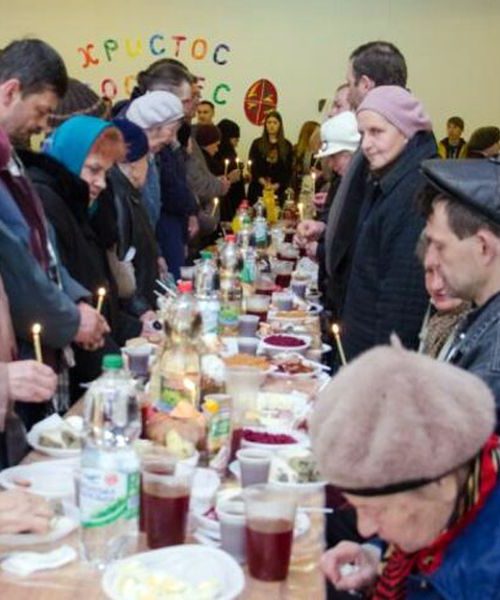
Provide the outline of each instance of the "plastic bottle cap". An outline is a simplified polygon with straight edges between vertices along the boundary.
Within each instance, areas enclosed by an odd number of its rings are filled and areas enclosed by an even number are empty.
[[[207,260],[212,258],[212,252],[205,250],[204,250],[200,252],[200,255],[202,259],[207,259]]]
[[[121,355],[117,354],[108,354],[104,356],[102,362],[102,368],[112,370],[118,370],[123,368],[123,359]]]
[[[192,292],[193,288],[193,285],[191,281],[179,281],[178,284],[178,291],[181,293],[188,293]]]
[[[214,414],[219,411],[219,403],[215,400],[210,399],[204,402],[203,408],[210,413]]]
[[[227,234],[225,238],[226,241],[231,242],[235,242],[236,238],[237,237],[233,234]]]

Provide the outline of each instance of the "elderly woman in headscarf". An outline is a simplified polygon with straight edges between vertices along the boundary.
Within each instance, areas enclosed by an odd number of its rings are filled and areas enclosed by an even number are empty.
[[[321,565],[326,575],[339,590],[372,589],[367,595],[377,600],[480,598],[484,600],[498,598],[500,579],[500,519],[500,485],[498,480],[499,440],[493,433],[495,425],[494,399],[488,387],[475,376],[453,366],[397,347],[374,348],[340,370],[321,395],[311,419],[313,448],[321,474],[339,488],[356,511],[358,531],[366,538],[377,537],[388,545],[383,562],[373,549],[351,542],[342,542],[324,554]]]

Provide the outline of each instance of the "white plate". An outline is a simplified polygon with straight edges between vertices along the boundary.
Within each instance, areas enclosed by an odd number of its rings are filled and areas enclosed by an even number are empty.
[[[79,456],[81,453],[81,449],[66,449],[52,448],[40,445],[38,442],[40,434],[44,431],[56,428],[64,423],[64,420],[59,415],[55,414],[34,425],[27,435],[27,440],[31,447],[43,454],[56,458],[69,458]],[[73,420],[77,418],[81,419],[81,417],[72,417]],[[83,418],[82,420],[82,427],[83,425]]]
[[[0,534],[0,546],[23,546],[50,543],[63,538],[76,529],[79,525],[79,511],[74,505],[67,503],[63,503],[64,512],[64,516],[60,516],[56,518],[54,526],[48,533],[44,534],[25,533],[15,534]]]
[[[217,596],[217,600],[234,600],[243,591],[245,583],[244,575],[242,569],[230,555],[218,549],[200,545],[179,545],[139,554],[126,559],[114,562],[106,568],[102,580],[102,587],[108,598],[112,600],[123,600],[123,596],[118,591],[116,587],[120,570],[130,564],[138,564],[149,569],[166,574],[194,585],[213,579],[217,580],[221,591]]]
[[[280,489],[292,491],[294,492],[307,494],[319,491],[328,483],[325,481],[320,481],[305,483],[278,482],[271,479],[268,483],[273,486]],[[239,482],[241,478],[240,466],[237,459],[229,464],[228,469]]]
[[[73,501],[75,493],[74,480],[74,472],[78,468],[80,463],[79,459],[65,459],[59,460],[40,462],[8,468],[0,472],[0,485],[6,489],[23,489],[27,491],[44,497],[48,499],[68,499]],[[15,483],[15,479],[26,480],[32,484],[28,487],[24,487]]]

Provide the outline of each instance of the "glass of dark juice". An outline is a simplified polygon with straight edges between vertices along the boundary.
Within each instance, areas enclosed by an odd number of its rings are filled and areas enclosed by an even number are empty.
[[[169,458],[161,461],[144,461],[142,467],[142,501],[144,529],[147,537],[147,544],[150,549],[155,549],[184,543],[186,532],[192,481],[194,468]]]
[[[288,491],[277,490],[268,484],[261,484],[247,487],[243,492],[246,517],[246,551],[249,574],[256,579],[263,581],[282,581],[287,578],[292,548],[293,534],[297,505],[296,497]]]

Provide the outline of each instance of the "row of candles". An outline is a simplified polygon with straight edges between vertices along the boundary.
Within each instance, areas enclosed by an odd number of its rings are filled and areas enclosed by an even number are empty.
[[[239,157],[235,157],[236,168],[239,169],[243,169],[245,164],[244,161],[240,160]],[[227,157],[224,161],[224,176],[227,178],[230,161]],[[248,172],[249,171],[250,172],[252,164],[252,160],[248,160],[246,164]]]
[[[36,361],[42,363],[43,361],[42,349],[41,342],[42,325],[38,323],[36,323],[32,325],[31,331],[33,340],[33,344],[35,355]],[[103,304],[106,294],[106,289],[102,287],[97,290],[97,301],[96,310],[100,313],[102,309]]]

